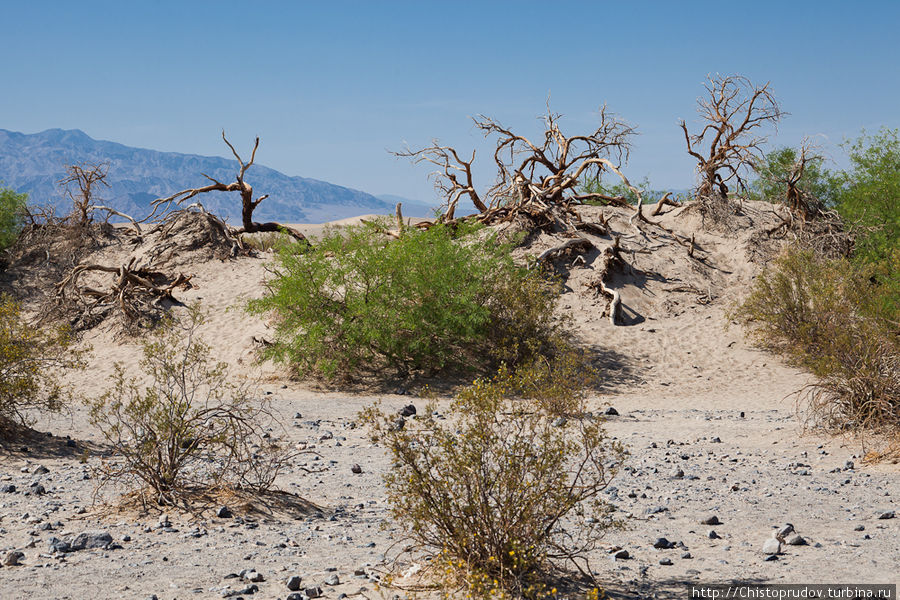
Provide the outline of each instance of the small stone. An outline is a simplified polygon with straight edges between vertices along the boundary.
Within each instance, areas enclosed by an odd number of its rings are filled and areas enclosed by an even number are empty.
[[[682,559],[692,559],[692,554],[689,552],[683,552],[681,556]]]
[[[48,540],[48,544],[51,552],[62,553],[66,553],[72,551],[71,544],[67,542],[54,537],[52,537]]]
[[[331,586],[335,586],[340,585],[340,580],[338,575],[336,574],[331,574],[325,581],[325,585]]]
[[[848,460],[845,464],[844,469],[845,470],[852,470],[856,467],[853,461]]]
[[[358,464],[353,464],[351,467],[351,472],[354,474],[361,474],[363,470],[361,466]]]
[[[232,518],[233,514],[231,510],[226,506],[222,506],[217,509],[216,516],[220,518]]]
[[[896,515],[895,516],[895,511],[891,510],[891,511],[882,512],[877,518],[880,520],[894,519]]]
[[[781,545],[780,541],[774,538],[769,538],[764,544],[762,550],[763,554],[770,555],[778,555],[781,551]]]
[[[706,536],[710,539],[720,539],[720,537],[715,530],[710,530]]]
[[[14,484],[5,484],[1,486],[0,487],[0,492],[5,493],[15,493],[17,488]]]
[[[401,417],[408,417],[413,416],[417,414],[417,409],[412,403],[400,409],[399,413]]]
[[[295,419],[300,419],[302,418],[302,414],[300,412],[296,412],[294,416]]]
[[[630,555],[628,551],[624,549],[620,549],[613,554],[613,558],[616,560],[625,560],[630,558]]]
[[[293,591],[297,591],[300,589],[302,578],[299,576],[295,575],[290,577],[289,577],[286,583],[288,590]]]
[[[708,525],[718,525],[722,524],[716,515],[712,515],[700,521],[701,524]]]
[[[84,532],[78,535],[71,544],[71,549],[74,551],[85,549],[105,548],[112,544],[112,537],[108,531],[91,531]]]
[[[611,407],[607,407],[604,411],[603,414],[607,416],[617,416],[620,414],[619,413],[614,407],[610,406]]]
[[[41,465],[39,466],[33,470],[33,474],[38,475],[46,474],[49,473],[49,469],[45,466]]]
[[[306,596],[304,594],[300,593],[292,593],[287,596],[286,600],[307,600]]]
[[[251,571],[245,574],[245,579],[253,583],[263,582],[265,580],[262,574],[256,571]]]
[[[672,478],[676,479],[680,479],[684,477],[684,471],[680,468],[676,468],[672,473]]]
[[[807,541],[801,536],[799,534],[793,533],[784,540],[787,545],[796,546],[807,545]]]
[[[673,563],[671,559],[667,558],[664,558],[659,560],[659,564],[665,566],[669,566],[673,565]]]
[[[2,564],[5,566],[18,566],[21,564],[21,560],[24,559],[24,553],[20,551],[10,551],[5,557]]]
[[[657,549],[669,549],[675,547],[675,543],[671,542],[664,537],[660,537],[653,543],[653,547]]]
[[[776,554],[769,554],[771,555],[767,555],[764,559],[764,561],[775,561],[779,559],[778,555]]]
[[[305,595],[309,598],[317,598],[322,596],[322,592],[321,588],[317,587],[311,587],[304,590]]]
[[[773,533],[773,537],[778,540],[783,542],[788,535],[794,532],[794,525],[788,523]]]
[[[711,444],[712,443],[722,443],[720,438],[717,436],[710,439]]]
[[[131,536],[127,534],[122,537],[122,541],[125,542],[130,542],[132,538],[131,537]]]
[[[854,529],[854,531],[863,531],[865,530],[865,526],[863,525],[857,525]]]
[[[36,495],[42,495],[46,494],[46,488],[41,484],[36,483],[30,486],[30,492]],[[27,496],[27,491],[26,494]]]

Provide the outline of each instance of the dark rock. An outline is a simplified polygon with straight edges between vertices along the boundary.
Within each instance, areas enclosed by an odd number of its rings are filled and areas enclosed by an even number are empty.
[[[708,525],[718,525],[722,524],[716,515],[712,515],[700,521],[701,524]]]
[[[771,555],[767,555],[764,559],[764,561],[775,561],[779,559],[778,555],[776,554],[769,554]]]
[[[304,594],[300,593],[290,593],[286,598],[286,600],[307,600],[307,598]]]
[[[0,487],[0,492],[7,493],[15,493],[17,488],[14,484],[5,484],[1,486]]]
[[[75,441],[76,440],[68,439],[66,441],[66,446],[70,448],[75,448],[77,445]]]
[[[404,429],[406,422],[404,418],[400,417],[394,421],[392,425],[393,429],[397,430],[401,430]]]
[[[92,531],[90,532],[83,532],[76,537],[71,544],[72,551],[85,549],[104,548],[108,547],[112,542],[112,536],[106,531]]]
[[[710,539],[720,539],[720,537],[715,530],[710,530],[706,536]]]
[[[854,529],[854,531],[863,531],[865,530],[865,526],[863,525],[857,525]]]
[[[220,518],[232,518],[233,514],[231,510],[226,506],[222,506],[217,509],[216,516]]]
[[[322,596],[322,591],[320,587],[311,587],[304,590],[305,595],[309,598],[317,598]]]
[[[807,541],[803,537],[798,534],[794,533],[786,537],[785,542],[787,545],[796,546],[807,545]]]
[[[884,520],[891,519],[895,518],[895,511],[891,510],[891,511],[882,512],[878,517],[879,520]]]
[[[653,547],[657,549],[669,549],[675,547],[675,543],[668,540],[664,537],[660,537],[653,543]]]
[[[21,564],[21,560],[25,557],[24,553],[20,551],[10,551],[4,558],[2,562],[3,566],[18,566]]]
[[[608,416],[617,416],[620,414],[619,413],[614,407],[610,406],[605,409],[602,414]]]
[[[665,566],[669,566],[673,565],[673,563],[671,559],[667,558],[664,558],[659,560],[659,564]]]
[[[362,472],[362,467],[358,464],[353,464],[351,467],[351,472],[355,474],[361,474]]]
[[[331,586],[335,586],[340,585],[340,580],[338,575],[336,574],[331,574],[325,581],[325,585]]]
[[[693,558],[691,553],[689,552],[683,552],[681,556],[682,559],[691,559]]]
[[[49,547],[51,552],[62,553],[66,553],[72,551],[71,544],[66,541],[60,540],[54,537],[51,537],[48,542]]]
[[[290,577],[289,577],[286,583],[288,590],[293,591],[298,591],[301,585],[302,579],[300,576],[295,575]]]
[[[615,560],[625,560],[631,558],[629,553],[626,549],[621,549],[612,554]]]
[[[417,414],[417,409],[413,404],[409,404],[400,409],[399,414],[402,417],[408,417],[413,416]]]
[[[668,512],[668,508],[664,506],[660,505],[648,508],[645,512],[647,515],[651,515],[660,513],[664,512]]]
[[[49,469],[45,466],[41,465],[34,469],[32,473],[36,475],[40,475],[49,473]]]

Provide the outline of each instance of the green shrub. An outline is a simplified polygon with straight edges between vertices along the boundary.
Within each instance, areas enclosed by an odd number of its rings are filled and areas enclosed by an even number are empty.
[[[425,231],[406,229],[399,239],[389,239],[383,232],[388,224],[381,222],[327,231],[313,248],[298,244],[281,247],[274,279],[269,282],[266,296],[249,304],[250,311],[258,313],[273,311],[277,321],[277,338],[268,355],[288,362],[301,374],[320,374],[327,377],[389,367],[404,375],[414,370],[431,371],[472,366],[486,368],[505,360],[511,363],[543,349],[557,329],[552,315],[556,291],[538,272],[514,265],[508,249],[483,229],[476,233],[471,226],[461,225],[455,230],[438,224]]]
[[[577,561],[595,547],[603,532],[618,523],[611,518],[612,508],[599,497],[625,456],[622,446],[607,439],[599,423],[591,419],[559,418],[543,403],[524,399],[515,392],[534,381],[533,374],[503,371],[492,380],[479,380],[456,396],[444,422],[434,417],[434,404],[427,407],[423,416],[398,426],[396,415],[386,414],[377,406],[365,410],[361,418],[371,428],[373,440],[386,446],[394,463],[385,480],[393,513],[421,549],[432,556],[433,574],[444,586],[461,587],[469,596],[497,598],[510,597],[544,597],[551,594],[549,574],[567,561]],[[559,390],[530,389],[535,398],[559,397]],[[562,403],[584,413],[584,403],[579,395]],[[559,378],[546,376],[538,379],[549,383]]]
[[[20,305],[7,296],[0,294],[0,431],[10,431],[14,425],[29,426],[36,410],[58,411],[72,395],[60,382],[59,371],[68,368],[83,368],[82,355],[70,348],[71,339],[66,328],[41,327],[29,323],[22,318]]]
[[[759,176],[750,187],[750,199],[772,202],[784,202],[787,185],[783,182],[788,180],[794,166],[799,157],[797,149],[789,147],[782,147],[767,154],[756,169]],[[803,173],[796,186],[799,190],[820,202],[823,206],[830,207],[834,206],[837,190],[835,177],[824,166],[824,159],[819,156],[811,156],[806,163]]]
[[[816,423],[832,429],[888,429],[900,432],[900,340],[894,314],[885,310],[884,295],[891,293],[867,276],[867,271],[847,260],[828,260],[808,251],[790,250],[780,257],[756,279],[751,293],[734,315],[753,328],[753,335],[762,345],[785,354],[796,364],[810,370],[819,380],[807,391],[809,415]]]
[[[4,188],[0,188],[0,251],[9,247],[16,239],[22,228],[22,221],[23,211],[26,205],[27,199],[27,194],[17,194],[12,189]]]
[[[186,324],[170,321],[157,329],[152,337],[144,342],[142,369],[149,382],[144,388],[134,379],[128,379],[121,365],[116,365],[112,388],[99,398],[89,401],[91,423],[98,428],[119,459],[103,463],[102,481],[135,482],[150,490],[158,504],[170,504],[189,499],[197,492],[224,489],[245,489],[262,492],[271,487],[286,458],[284,451],[269,441],[264,428],[273,421],[266,401],[253,399],[247,390],[228,384],[227,364],[210,362],[209,347],[198,339],[197,330],[204,320],[198,307],[192,307]]]

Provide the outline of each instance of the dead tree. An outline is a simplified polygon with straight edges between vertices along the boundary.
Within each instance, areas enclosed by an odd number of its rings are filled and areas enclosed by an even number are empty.
[[[63,188],[65,196],[72,201],[72,210],[68,218],[69,224],[84,227],[88,226],[92,221],[92,212],[95,207],[95,197],[96,187],[102,186],[110,187],[106,180],[110,163],[101,163],[93,164],[85,163],[80,165],[69,165],[66,169],[68,174],[57,183]]]
[[[154,200],[151,204],[154,214],[160,209],[174,204],[178,205],[200,194],[214,191],[231,192],[239,192],[242,204],[242,227],[230,229],[233,234],[265,232],[284,232],[298,240],[306,241],[305,236],[298,231],[275,222],[258,223],[253,221],[253,212],[268,195],[266,194],[254,199],[252,186],[245,181],[244,177],[247,170],[254,164],[255,156],[259,143],[259,137],[256,137],[250,160],[245,163],[233,146],[227,139],[223,129],[222,138],[240,165],[235,182],[225,184],[205,174],[200,173],[213,183],[202,187],[185,189],[165,198]]]
[[[730,189],[728,184],[733,182],[739,191],[746,191],[746,182],[742,173],[762,156],[761,146],[767,139],[761,132],[762,128],[776,124],[783,114],[767,83],[761,87],[755,86],[746,78],[738,75],[726,76],[710,76],[704,86],[708,96],[698,99],[698,110],[701,119],[705,124],[698,134],[690,135],[684,119],[680,122],[689,154],[696,159],[699,183],[695,196],[700,199],[716,196],[727,199]]]
[[[498,173],[496,183],[482,196],[477,192],[472,173],[473,154],[465,161],[454,148],[434,142],[431,146],[418,150],[407,149],[394,155],[409,158],[416,163],[428,162],[438,167],[431,175],[443,200],[443,221],[452,221],[460,199],[467,196],[479,213],[475,218],[484,223],[510,219],[517,214],[544,215],[552,209],[564,208],[590,200],[604,200],[627,205],[624,199],[600,194],[575,194],[583,178],[609,171],[621,176],[629,188],[634,190],[618,169],[630,150],[629,138],[636,131],[604,108],[600,108],[600,123],[596,130],[585,135],[566,136],[559,127],[560,115],[548,109],[544,121],[546,126],[542,141],[536,143],[504,126],[493,119],[482,115],[474,119],[475,126],[487,137],[496,138],[494,158]]]

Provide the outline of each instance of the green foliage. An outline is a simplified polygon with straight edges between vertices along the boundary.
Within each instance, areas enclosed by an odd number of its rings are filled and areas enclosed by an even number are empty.
[[[16,239],[22,228],[22,221],[23,211],[26,205],[27,199],[27,194],[17,194],[14,190],[7,188],[0,188],[0,251],[9,247]]]
[[[229,384],[226,363],[212,363],[209,358],[209,347],[198,339],[197,331],[204,319],[198,307],[191,307],[187,323],[169,322],[157,329],[153,336],[144,342],[141,366],[148,384],[140,387],[137,380],[127,378],[123,367],[117,363],[112,388],[100,397],[89,402],[91,424],[96,426],[121,460],[105,462],[102,481],[136,482],[151,490],[159,504],[173,504],[200,490],[235,488],[264,491],[271,487],[287,455],[269,441],[264,429],[272,420],[266,401],[252,399],[247,390]]]
[[[614,476],[625,455],[623,447],[606,438],[599,422],[589,418],[560,419],[544,402],[525,399],[518,393],[527,387],[532,398],[560,397],[560,389],[543,388],[566,377],[564,373],[534,377],[534,372],[502,370],[493,380],[479,380],[456,396],[444,421],[435,417],[435,405],[428,405],[422,418],[413,419],[400,428],[394,415],[384,413],[377,405],[366,410],[361,417],[371,429],[373,440],[386,446],[394,462],[385,478],[393,514],[422,548],[433,555],[433,574],[446,586],[461,586],[470,596],[490,598],[528,597],[537,599],[554,593],[547,583],[550,570],[564,561],[576,561],[594,548],[605,530],[618,524],[611,517],[612,508],[598,496]],[[577,393],[560,403],[584,415],[583,397]]]
[[[785,182],[790,175],[793,167],[799,156],[797,149],[789,147],[782,147],[767,154],[757,168],[758,178],[750,185],[750,199],[772,202],[783,202],[786,191]],[[824,167],[824,158],[816,156],[809,159],[805,166],[803,174],[798,183],[798,189],[819,201],[825,206],[833,206],[836,200],[837,186],[835,176]]]
[[[882,129],[876,136],[863,135],[856,141],[845,145],[849,150],[851,168],[837,176],[840,187],[836,207],[851,229],[857,235],[855,251],[857,261],[871,265],[895,291],[900,299],[900,271],[890,268],[898,262],[897,254],[900,247],[900,130]]]
[[[398,239],[390,239],[382,233],[388,226],[385,221],[327,231],[313,248],[298,244],[281,247],[275,277],[269,282],[266,297],[249,303],[252,313],[274,312],[277,319],[277,338],[268,355],[288,362],[301,374],[319,374],[331,378],[341,374],[391,367],[403,374],[419,369],[429,371],[478,365],[483,367],[504,360],[513,362],[539,350],[556,332],[553,318],[554,290],[538,272],[514,265],[508,249],[483,229],[478,231],[462,223],[454,230],[438,224],[425,231],[406,229]]]
[[[752,324],[755,337],[762,345],[785,354],[797,364],[809,370],[820,379],[810,390],[809,405],[813,419],[830,428],[889,428],[900,431],[900,339],[897,335],[897,314],[886,310],[882,295],[889,292],[882,286],[870,280],[865,270],[846,260],[831,260],[820,257],[809,251],[790,250],[780,257],[756,279],[752,292],[734,315],[746,324]]]
[[[59,381],[58,370],[69,368],[83,368],[82,355],[70,348],[71,339],[66,328],[46,328],[31,324],[23,319],[20,305],[6,295],[0,295],[0,430],[11,430],[13,425],[29,425],[35,410],[58,411],[72,396]]]

